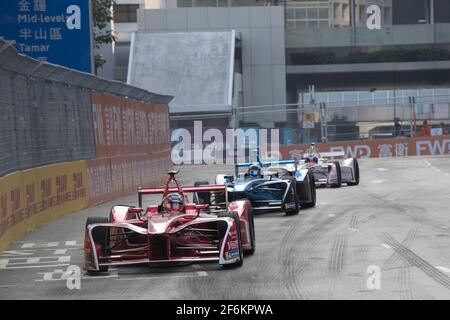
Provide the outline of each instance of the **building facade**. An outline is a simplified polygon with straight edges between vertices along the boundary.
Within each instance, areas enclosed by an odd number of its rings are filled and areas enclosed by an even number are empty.
[[[235,83],[242,91],[242,104],[230,113],[229,119],[236,115],[239,126],[284,127],[298,127],[299,120],[298,115],[290,110],[299,106],[301,96],[305,96],[313,85],[318,94],[329,96],[333,92],[350,92],[342,96],[375,95],[380,92],[394,92],[404,90],[448,89],[450,85],[450,1],[445,0],[312,0],[306,1],[244,0],[117,0],[117,5],[133,6],[128,9],[138,8],[136,15],[123,15],[122,22],[115,21],[114,27],[119,34],[119,41],[116,45],[116,79],[126,80],[132,31],[142,33],[199,32],[221,32],[235,30],[239,35],[241,51],[241,82]],[[369,29],[369,21],[380,24]],[[182,122],[175,122],[174,125],[187,125]],[[148,58],[152,60],[152,54],[148,52]],[[189,113],[189,108],[185,108],[185,113]]]

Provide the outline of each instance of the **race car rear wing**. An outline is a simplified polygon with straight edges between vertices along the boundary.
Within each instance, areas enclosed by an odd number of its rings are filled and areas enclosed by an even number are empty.
[[[258,164],[264,167],[277,164],[282,164],[280,165],[289,164],[295,164],[296,160],[294,159],[290,160],[279,160],[263,161],[259,161]],[[237,163],[236,162],[235,167],[248,167],[254,163],[248,162],[246,163]]]
[[[345,152],[320,152],[320,156],[326,158],[343,157],[345,156]]]
[[[278,160],[262,161],[258,156],[258,165],[261,167],[269,167],[273,165],[284,165],[293,164],[297,165],[298,164],[298,160],[294,159],[288,160]],[[235,174],[237,177],[239,168],[252,166],[251,165],[255,163],[247,162],[245,163],[236,163],[235,166]]]
[[[203,186],[193,186],[183,187],[182,190],[185,193],[208,192],[221,191],[226,191],[226,187],[223,185],[207,185]],[[163,194],[167,190],[164,188],[138,188],[138,195],[139,207],[142,207],[142,199],[143,195],[158,194]],[[169,187],[168,192],[178,192],[179,190],[178,188],[174,187],[175,188],[170,188]]]

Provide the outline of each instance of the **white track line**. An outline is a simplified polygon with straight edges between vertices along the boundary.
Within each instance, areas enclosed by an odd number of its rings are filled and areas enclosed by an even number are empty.
[[[70,256],[53,256],[51,257],[33,257],[29,258],[19,257],[12,258],[0,259],[0,269],[24,268],[25,267],[29,268],[34,267],[40,267],[35,264],[42,264],[40,265],[52,263],[54,264],[57,263],[65,263],[70,262],[71,258]],[[52,259],[54,261],[48,261],[48,259]],[[25,261],[19,261],[23,259]],[[54,260],[56,257],[56,261]]]
[[[35,252],[35,250],[11,250],[9,251],[4,251],[2,255],[0,257],[11,257],[26,256],[33,255]]]
[[[428,160],[424,160],[425,163],[431,168],[436,171],[440,173],[442,173],[447,176],[450,174],[446,173],[445,173],[440,169],[432,165]]]
[[[0,270],[21,269],[25,269],[38,268],[49,268],[56,267],[69,266],[69,264],[55,264],[53,265],[40,265],[24,266],[10,267],[0,268]]]
[[[195,275],[183,275],[175,276],[177,275],[171,276],[160,276],[148,277],[128,278],[118,278],[114,280],[116,281],[129,281],[148,280],[168,279],[184,278],[203,277],[205,277],[209,275],[205,272],[203,271],[199,271],[195,273],[197,274]]]
[[[388,180],[382,179],[378,179],[376,180],[372,180],[371,183],[376,184],[382,184],[388,182]]]
[[[54,253],[55,255],[66,254],[68,250],[69,249],[56,249],[55,251],[54,249]]]
[[[102,279],[106,279],[117,278],[118,276],[116,273],[115,275],[101,276],[82,277],[81,276],[81,280],[91,280]],[[39,279],[33,280],[36,282],[42,282],[59,281],[67,281],[67,279],[60,278],[58,279]]]
[[[441,266],[436,266],[437,269],[443,272],[450,273],[450,268],[445,267]]]
[[[52,242],[26,242],[21,245],[21,249],[29,249],[31,248],[36,249],[40,249],[51,248],[58,249],[57,247],[61,246],[61,248],[68,247],[82,247],[82,245],[81,244],[77,244],[77,240],[68,240],[70,241]]]

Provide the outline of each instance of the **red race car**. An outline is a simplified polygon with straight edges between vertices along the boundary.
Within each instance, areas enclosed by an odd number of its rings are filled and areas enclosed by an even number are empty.
[[[140,264],[173,264],[191,262],[217,261],[222,266],[238,266],[242,265],[245,253],[252,254],[255,250],[255,232],[252,207],[248,200],[241,200],[228,203],[220,207],[215,207],[209,204],[189,203],[187,193],[209,192],[214,193],[227,192],[225,186],[210,185],[206,186],[181,187],[175,176],[177,172],[171,170],[165,188],[155,189],[146,189],[142,188],[138,189],[139,207],[120,205],[114,206],[111,210],[109,218],[99,217],[88,217],[86,224],[84,245],[85,267],[89,274],[108,271],[109,266]],[[162,194],[162,203],[155,205],[149,205],[146,209],[142,209],[142,196],[150,194]],[[170,186],[173,181],[175,187]]]

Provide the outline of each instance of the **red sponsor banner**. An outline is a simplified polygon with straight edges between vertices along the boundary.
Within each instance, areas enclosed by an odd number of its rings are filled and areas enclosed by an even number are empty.
[[[87,171],[89,190],[89,205],[107,201],[136,191],[138,187],[156,186],[162,183],[166,173],[170,168],[171,164],[170,157],[168,106],[164,105],[154,105],[120,97],[99,93],[92,93],[94,127],[96,144],[96,159],[87,161]]]
[[[450,155],[450,135],[436,137],[432,136],[428,137],[403,138],[395,139],[371,140],[365,140],[338,142],[323,144],[318,144],[318,147],[321,152],[344,152],[346,157],[368,158],[391,157],[442,155]],[[307,144],[301,145],[283,146],[279,148],[283,158],[295,158],[301,157],[302,153],[306,151],[308,146]]]
[[[140,155],[90,160],[87,161],[87,171],[89,190],[89,205],[106,201],[134,192],[140,187],[155,187],[161,185],[166,176],[166,172],[170,170],[171,162],[168,160],[170,156],[170,151],[166,151],[152,156]]]
[[[167,150],[169,146],[169,126],[168,107],[164,105],[157,105],[149,104],[121,97],[98,93],[92,93],[93,117],[97,156],[97,158],[143,154],[149,154],[156,152]]]

